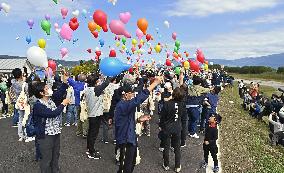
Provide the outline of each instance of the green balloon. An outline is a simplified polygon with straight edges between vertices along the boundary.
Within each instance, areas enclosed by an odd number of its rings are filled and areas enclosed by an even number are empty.
[[[175,45],[179,50],[180,47],[180,41],[176,40]]]
[[[174,53],[175,51],[178,55],[178,48],[176,47],[174,47]]]
[[[181,71],[180,67],[176,67],[175,69],[175,73],[178,75],[180,75],[180,71]]]
[[[57,4],[58,2],[58,0],[52,0]]]
[[[122,43],[125,45],[126,42],[126,38],[124,36],[122,39]]]
[[[45,20],[44,20],[42,21],[41,22],[41,28],[48,34],[46,35],[50,35],[51,23],[49,21]]]

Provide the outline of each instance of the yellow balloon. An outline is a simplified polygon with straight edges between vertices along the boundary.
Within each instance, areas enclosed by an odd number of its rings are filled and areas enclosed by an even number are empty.
[[[46,41],[43,39],[39,39],[38,42],[38,46],[43,49],[46,47]]]
[[[144,40],[141,39],[140,42],[140,44],[144,45],[145,41],[144,43]]]
[[[204,64],[204,67],[205,71],[208,71],[208,64]]]
[[[160,45],[156,45],[155,48],[154,48],[157,53],[160,53],[161,51],[161,46]]]
[[[98,25],[96,25],[96,29],[99,33],[100,32],[102,28]]]
[[[125,50],[126,48],[126,46],[124,45],[122,45],[122,49]]]
[[[116,46],[119,47],[120,46],[120,42],[118,42],[120,41],[116,42]]]
[[[137,44],[137,40],[136,39],[132,39],[132,44],[135,46]]]
[[[185,61],[184,63],[184,67],[187,71],[189,69],[190,65],[191,64],[187,61]]]

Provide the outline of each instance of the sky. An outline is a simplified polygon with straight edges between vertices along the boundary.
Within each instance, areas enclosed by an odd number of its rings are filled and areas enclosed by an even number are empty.
[[[66,47],[69,51],[68,56],[64,60],[87,60],[94,56],[94,53],[90,54],[86,51],[89,48],[95,51],[96,47],[100,47],[99,43],[99,39],[105,40],[105,46],[100,48],[104,54],[101,56],[108,56],[109,51],[109,47],[116,49],[118,57],[126,59],[127,55],[119,53],[119,49],[115,45],[114,35],[110,31],[106,33],[100,31],[98,40],[94,38],[88,29],[87,23],[92,20],[92,16],[95,10],[100,9],[106,12],[108,16],[108,23],[112,20],[119,19],[119,14],[123,12],[130,12],[132,16],[130,20],[126,25],[127,30],[131,33],[132,37],[137,39],[135,32],[137,28],[136,22],[140,18],[147,18],[149,25],[147,32],[155,38],[151,43],[153,47],[159,43],[168,45],[168,50],[164,47],[161,53],[157,54],[153,51],[152,55],[147,54],[148,46],[142,46],[147,52],[142,56],[145,60],[156,59],[163,61],[166,59],[166,51],[173,51],[174,43],[172,36],[173,31],[177,33],[177,38],[181,43],[180,53],[186,51],[190,53],[190,58],[194,58],[195,49],[199,48],[202,49],[207,59],[235,59],[247,57],[256,57],[280,53],[284,52],[284,0],[117,0],[115,5],[105,0],[59,0],[58,5],[51,0],[0,0],[0,3],[8,3],[11,7],[10,13],[6,14],[2,9],[0,12],[0,55],[9,55],[26,56],[27,48],[37,45],[37,39],[44,38],[47,42],[46,50],[48,57],[56,59],[61,59],[60,49]],[[78,39],[77,43],[66,41],[62,43],[52,24],[57,23],[61,26],[72,18],[72,11],[78,10],[81,12],[84,8],[89,12],[86,19],[80,14],[78,18],[80,26],[73,34],[73,39]],[[46,14],[50,14],[52,27],[50,36],[47,36],[40,26],[40,22]],[[62,7],[68,8],[69,12],[66,20],[62,19],[60,11]],[[33,29],[29,29],[26,21],[32,18],[35,22]],[[33,40],[29,45],[26,41],[26,36],[30,36]],[[126,47],[131,50],[131,40],[127,40]],[[169,29],[163,24],[167,20],[170,24]],[[137,57],[133,54],[131,58]]]

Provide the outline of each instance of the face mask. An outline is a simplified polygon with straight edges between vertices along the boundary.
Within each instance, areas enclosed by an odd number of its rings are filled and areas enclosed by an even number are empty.
[[[48,94],[45,96],[49,97],[53,95],[53,91],[50,87],[48,90]]]

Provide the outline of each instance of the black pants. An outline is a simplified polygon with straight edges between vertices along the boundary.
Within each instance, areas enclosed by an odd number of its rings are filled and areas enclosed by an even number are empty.
[[[94,149],[95,140],[97,139],[99,132],[101,121],[101,116],[97,116],[99,117],[89,117],[89,127],[87,139],[87,148],[89,151],[89,152],[91,155],[95,153],[95,147]]]
[[[188,132],[187,127],[188,127],[186,123],[184,123],[182,124],[181,137],[181,145],[185,145],[186,143],[186,139]]]
[[[164,164],[165,166],[169,166],[169,153],[171,144],[174,149],[175,157],[175,168],[179,168],[180,166],[181,154],[180,149],[181,135],[181,131],[177,131],[177,133],[167,132],[168,131],[163,131],[164,133],[164,141],[165,147],[163,152],[163,156]]]
[[[137,146],[132,145],[134,144],[126,143],[128,144],[124,144],[118,145],[120,152],[120,159],[119,157],[120,164],[119,169],[117,173],[132,173],[134,169],[136,161],[137,151]]]
[[[204,156],[205,162],[208,163],[208,159],[209,153],[210,152],[214,162],[214,166],[218,166],[218,160],[217,158],[218,148],[216,144],[209,144],[207,145],[203,144]]]

